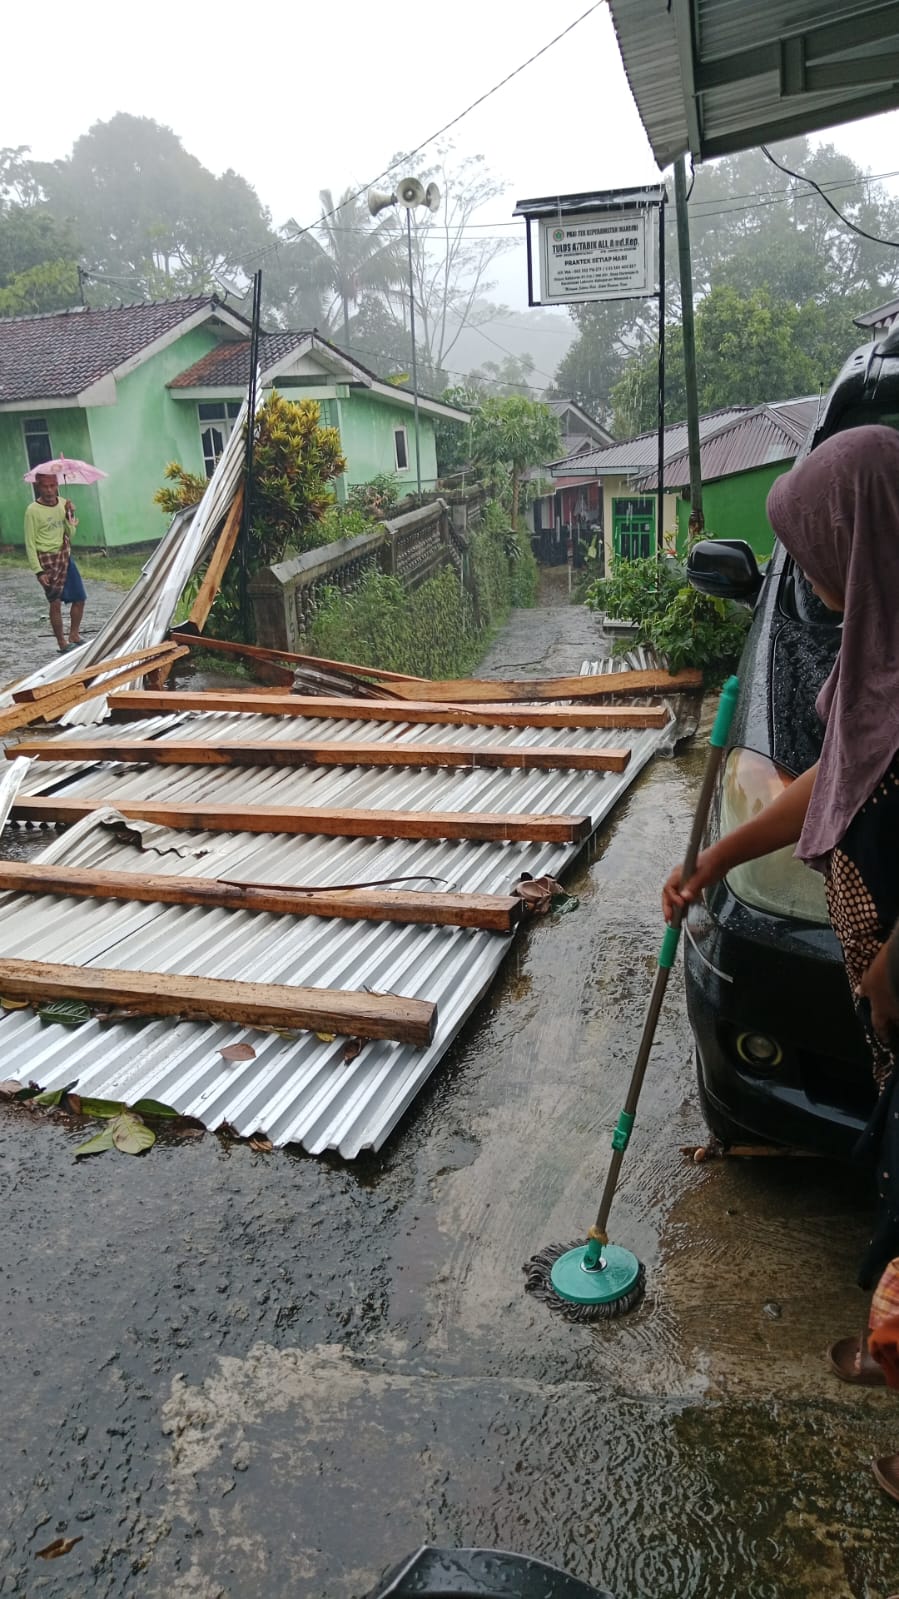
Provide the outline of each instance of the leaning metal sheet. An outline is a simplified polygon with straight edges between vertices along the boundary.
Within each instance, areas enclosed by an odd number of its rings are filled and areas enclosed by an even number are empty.
[[[159,1022],[86,1023],[77,1030],[41,1026],[31,1012],[12,1012],[3,1018],[4,1075],[54,1088],[77,1081],[82,1095],[129,1101],[152,1097],[215,1127],[227,1122],[244,1135],[261,1130],[278,1145],[295,1142],[314,1154],[334,1149],[347,1158],[382,1146],[492,981],[510,945],[510,937],[475,930],[334,920],[119,901],[5,894],[0,900],[0,955],[119,968],[392,992],[437,1002],[436,1038],[425,1050],[379,1040],[366,1043],[352,1064],[343,1064],[344,1039],[327,1042],[308,1032],[293,1038],[221,1024]],[[598,826],[665,738],[665,730],[594,732],[303,721],[303,738],[521,745],[550,743],[565,748],[628,746],[633,753],[624,773],[335,767],[323,769],[31,764],[21,792],[103,796],[109,803],[151,796],[173,802],[347,806],[410,810],[547,811],[589,814]],[[523,872],[560,874],[578,853],[574,845],[364,839],[123,829],[108,812],[57,835],[38,859],[91,869],[149,871],[313,885],[421,875],[420,887],[506,893]],[[275,718],[194,713],[96,729],[92,737],[234,738],[282,738],[297,737],[297,723]],[[257,1054],[250,1062],[223,1062],[221,1047],[239,1040],[251,1042]]]

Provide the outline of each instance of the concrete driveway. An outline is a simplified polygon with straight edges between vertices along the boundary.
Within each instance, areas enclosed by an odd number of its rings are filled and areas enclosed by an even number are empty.
[[[822,1362],[828,1340],[860,1327],[866,1301],[852,1285],[872,1206],[867,1189],[846,1169],[808,1160],[691,1164],[680,1151],[703,1136],[694,1094],[691,1043],[678,982],[669,996],[612,1230],[648,1263],[649,1297],[632,1316],[594,1329],[574,1328],[523,1296],[521,1264],[541,1244],[578,1237],[592,1219],[609,1139],[638,1037],[659,934],[658,886],[685,834],[701,762],[700,752],[652,766],[638,781],[572,882],[580,910],[531,926],[497,988],[381,1155],[350,1167],[203,1138],[160,1143],[141,1160],[110,1154],[76,1165],[71,1152],[85,1132],[25,1109],[0,1109],[4,1508],[0,1522],[0,1595],[352,1599],[364,1594],[384,1567],[422,1541],[495,1544],[539,1554],[627,1599],[878,1599],[899,1590],[899,1508],[879,1495],[867,1468],[871,1455],[899,1447],[897,1397],[840,1387]],[[62,1532],[83,1540],[53,1563],[33,1556]]]

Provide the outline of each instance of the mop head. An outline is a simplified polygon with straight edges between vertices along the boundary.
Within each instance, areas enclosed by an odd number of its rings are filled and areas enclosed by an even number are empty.
[[[616,1318],[626,1314],[639,1305],[645,1290],[645,1268],[631,1252],[614,1245],[606,1246],[604,1253],[607,1264],[602,1271],[580,1271],[580,1264],[586,1247],[581,1241],[567,1245],[549,1245],[523,1266],[526,1276],[525,1291],[533,1294],[569,1321],[581,1324]]]

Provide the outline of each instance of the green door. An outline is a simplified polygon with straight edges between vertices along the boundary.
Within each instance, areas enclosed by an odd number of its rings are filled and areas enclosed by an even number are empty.
[[[631,560],[650,557],[655,551],[655,500],[652,496],[612,498],[613,526],[613,547],[616,558]]]

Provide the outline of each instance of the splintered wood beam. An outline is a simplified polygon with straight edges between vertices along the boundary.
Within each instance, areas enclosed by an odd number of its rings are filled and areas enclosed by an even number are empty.
[[[589,815],[534,813],[420,812],[302,807],[257,807],[175,804],[150,801],[131,803],[109,794],[74,798],[58,796],[31,796],[14,801],[10,814],[13,820],[68,824],[89,815],[97,809],[112,807],[127,819],[140,820],[178,830],[271,833],[407,839],[462,839],[492,842],[523,841],[574,843],[583,841],[593,829]]]
[[[419,680],[408,683],[401,680],[392,682],[391,689],[398,697],[417,701],[484,704],[507,701],[590,699],[610,696],[670,693],[701,689],[703,676],[699,670],[686,669],[674,674],[661,670],[628,670],[600,675],[580,675],[541,679],[497,680],[464,679],[443,681]]]
[[[510,933],[523,914],[523,902],[516,896],[348,887],[314,889],[275,884],[237,884],[210,878],[75,868],[0,860],[0,891],[167,904],[182,904],[277,914],[412,924],[444,925]]]
[[[171,646],[166,655],[156,656],[148,663],[137,663],[99,683],[75,685],[42,699],[29,703],[18,704],[8,710],[0,712],[0,737],[37,720],[52,722],[77,705],[94,698],[105,696],[114,689],[161,666],[167,666],[188,652],[185,647]],[[106,669],[101,662],[100,671]]]
[[[172,654],[172,642],[165,642],[121,656],[105,659],[50,682],[13,691],[12,698],[15,703],[22,704],[54,697],[117,668],[146,663],[148,670],[152,669],[157,659]]]
[[[255,1025],[385,1039],[420,1046],[429,1044],[435,1032],[437,1009],[433,1003],[398,996],[186,976],[171,972],[152,973],[0,958],[0,993],[36,1004],[53,999],[72,999],[94,1006],[122,1007],[149,1016],[175,1015],[188,1020],[229,1021],[248,1028]]]
[[[282,662],[296,663],[309,668],[324,670],[334,670],[365,679],[374,679],[378,682],[390,682],[399,681],[411,683],[428,681],[408,675],[356,664],[287,651],[282,651],[230,641],[216,639],[184,632],[183,627],[176,626],[171,629],[171,637],[177,641],[218,652],[231,654],[262,663],[278,664]]]
[[[215,745],[178,739],[124,740],[74,740],[60,739],[23,742],[7,749],[7,757],[26,756],[42,761],[128,762],[156,764],[261,766],[270,767],[328,766],[498,768],[537,770],[571,770],[623,773],[632,757],[628,749],[567,750],[563,748],[484,746],[479,748],[422,744],[332,742],[309,744],[281,741],[229,741]]]
[[[413,724],[490,725],[510,727],[583,729],[638,728],[665,728],[671,717],[664,706],[476,705],[439,705],[422,702],[309,696],[262,692],[243,693],[230,691],[183,691],[159,692],[136,690],[117,693],[110,700],[110,710],[117,721],[187,710],[212,713],[269,715],[338,720],[382,721]]]
[[[193,626],[202,631],[219,589],[239,534],[244,496],[244,490],[242,482],[238,487],[225,518],[223,527],[187,619]]]

